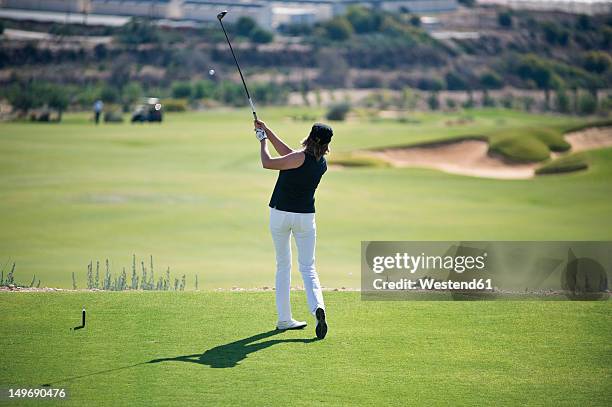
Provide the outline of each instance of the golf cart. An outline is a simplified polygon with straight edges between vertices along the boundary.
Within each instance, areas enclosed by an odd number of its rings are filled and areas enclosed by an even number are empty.
[[[158,98],[146,98],[143,104],[138,105],[132,114],[131,123],[139,122],[141,123],[146,122],[162,122],[162,106]]]

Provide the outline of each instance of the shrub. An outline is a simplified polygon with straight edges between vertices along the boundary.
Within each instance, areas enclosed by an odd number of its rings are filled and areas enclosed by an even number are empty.
[[[104,113],[104,122],[109,123],[119,123],[123,122],[123,116],[121,112],[117,110],[111,110]]]
[[[172,96],[175,98],[187,98],[191,97],[192,92],[192,88],[190,83],[188,82],[175,82],[172,86]]]
[[[577,171],[586,169],[590,166],[585,155],[580,153],[577,153],[558,158],[540,167],[535,171],[537,175],[554,174],[564,173]]]
[[[381,88],[384,84],[382,78],[378,76],[374,75],[363,75],[354,79],[353,84],[356,88]]]
[[[346,116],[351,108],[350,104],[346,103],[340,103],[331,105],[326,115],[327,120],[341,121],[345,120]]]
[[[167,99],[162,101],[162,105],[164,110],[168,112],[183,112],[187,110],[187,101],[183,99]]]

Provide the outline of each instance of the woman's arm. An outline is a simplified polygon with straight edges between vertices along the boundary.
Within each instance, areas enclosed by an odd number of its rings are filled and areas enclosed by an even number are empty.
[[[266,125],[263,121],[257,120],[255,122],[255,127],[264,129],[268,138],[279,155],[284,156],[289,154],[294,151],[285,143],[270,129]]]
[[[282,170],[292,169],[300,167],[303,163],[305,159],[304,153],[300,151],[291,151],[287,154],[280,157],[272,158],[268,150],[267,139],[264,138],[260,141],[261,145],[260,153],[261,157],[262,166],[267,169]]]

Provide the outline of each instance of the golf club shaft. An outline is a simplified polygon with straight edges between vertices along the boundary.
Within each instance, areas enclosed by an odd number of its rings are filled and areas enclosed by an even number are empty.
[[[234,60],[238,69],[244,88],[255,120],[257,120],[257,116],[254,105],[251,98],[244,78],[240,67],[235,54],[229,38],[222,22],[220,18],[219,21],[227,41]]]

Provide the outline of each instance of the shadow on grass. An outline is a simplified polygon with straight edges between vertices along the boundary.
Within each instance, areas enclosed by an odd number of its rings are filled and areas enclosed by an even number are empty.
[[[153,359],[147,363],[155,363],[171,361],[190,362],[209,366],[212,368],[228,368],[235,367],[238,363],[246,358],[250,354],[280,343],[309,343],[317,341],[317,338],[301,339],[273,339],[260,342],[256,342],[263,339],[272,337],[283,332],[278,330],[273,330],[255,335],[206,350],[204,353],[179,356],[171,358],[165,358]]]
[[[261,342],[256,342],[277,335],[284,331],[272,330],[270,331],[258,334],[239,340],[215,347],[207,350],[201,354],[184,355],[171,358],[162,358],[154,359],[149,361],[90,373],[77,376],[68,377],[42,384],[42,386],[47,387],[61,383],[69,382],[87,377],[111,373],[131,368],[148,364],[173,361],[190,362],[209,366],[212,368],[228,368],[235,367],[239,362],[243,360],[250,354],[280,343],[309,343],[317,341],[317,338],[301,339],[273,339]]]

